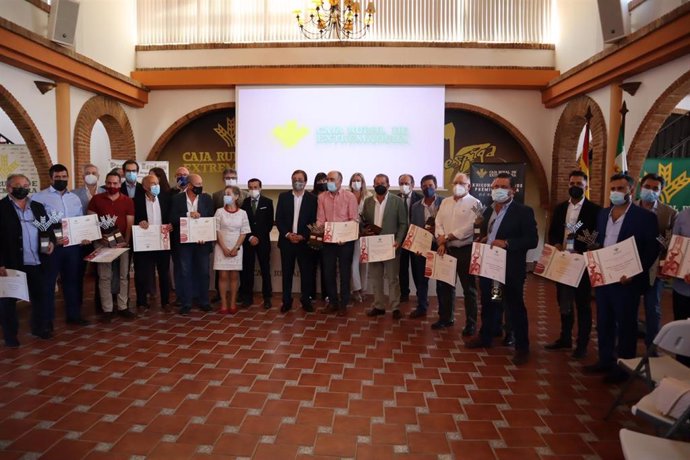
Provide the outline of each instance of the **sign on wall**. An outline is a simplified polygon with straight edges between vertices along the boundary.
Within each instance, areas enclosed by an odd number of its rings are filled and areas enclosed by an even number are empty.
[[[665,182],[665,186],[660,197],[660,201],[680,211],[690,206],[690,177],[687,172],[690,171],[690,158],[672,158],[656,159],[646,159],[641,172],[640,179],[647,173],[655,173],[664,178]]]
[[[498,174],[503,172],[508,173],[515,178],[516,190],[515,200],[520,203],[524,203],[525,171],[525,163],[473,163],[470,167],[471,195],[479,199],[486,207],[492,203],[491,192],[491,184]]]
[[[23,174],[29,178],[30,186],[30,194],[40,191],[40,182],[37,170],[27,146],[18,144],[0,144],[0,198],[4,198],[7,195],[6,184],[7,177],[13,174]]]

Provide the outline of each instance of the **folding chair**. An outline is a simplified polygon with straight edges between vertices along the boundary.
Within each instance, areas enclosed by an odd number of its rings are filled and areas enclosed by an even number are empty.
[[[618,365],[632,376],[624,385],[604,418],[608,419],[613,412],[622,402],[625,394],[636,378],[642,379],[648,386],[651,391],[663,377],[673,377],[680,380],[690,380],[690,369],[677,361],[673,357],[666,354],[656,357],[658,351],[675,355],[690,356],[690,318],[671,322],[663,326],[655,338],[644,357],[628,359],[618,359]]]
[[[627,429],[621,429],[619,433],[623,454],[626,460],[687,460],[690,456],[690,443],[665,439],[631,431]]]

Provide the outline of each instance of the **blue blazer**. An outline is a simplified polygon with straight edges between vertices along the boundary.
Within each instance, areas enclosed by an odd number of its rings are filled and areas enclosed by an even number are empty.
[[[412,204],[410,212],[410,224],[420,227],[424,228],[426,221],[424,215],[424,211],[423,200],[417,200]],[[435,205],[438,211],[444,198],[437,195],[435,199]]]

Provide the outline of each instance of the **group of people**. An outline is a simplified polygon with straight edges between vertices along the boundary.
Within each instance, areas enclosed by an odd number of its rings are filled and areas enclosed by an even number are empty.
[[[255,263],[259,264],[264,308],[271,309],[270,232],[277,226],[282,274],[282,313],[293,308],[292,285],[296,267],[300,267],[300,308],[313,312],[319,267],[324,311],[344,317],[352,300],[360,302],[368,289],[374,296],[368,316],[375,317],[390,311],[394,319],[402,319],[401,304],[409,301],[411,281],[416,287],[416,307],[408,314],[411,319],[427,316],[429,280],[425,275],[426,257],[400,248],[411,224],[433,233],[432,250],[457,258],[457,274],[464,293],[465,323],[462,333],[469,349],[491,347],[496,337],[503,337],[503,345],[516,347],[513,362],[520,365],[529,359],[529,323],[523,298],[527,251],[538,246],[537,225],[531,208],[515,201],[516,179],[507,173],[497,174],[491,185],[492,205],[485,208],[470,192],[472,185],[468,176],[459,172],[453,179],[451,194],[446,199],[437,194],[437,179],[432,174],[422,177],[418,193],[411,173],[398,177],[399,193],[391,193],[389,176],[377,173],[370,191],[361,172],[353,174],[346,188],[340,171],[316,174],[312,191],[307,191],[308,173],[298,169],[291,174],[291,190],[280,193],[275,211],[273,201],[262,194],[262,181],[256,177],[249,180],[246,191],[239,189],[236,169],[223,170],[224,187],[212,194],[204,193],[203,178],[181,166],[175,173],[175,187],[171,187],[163,170],[155,167],[138,183],[139,165],[130,159],[119,169],[108,172],[101,188],[98,168],[88,164],[83,171],[84,187],[70,191],[68,169],[58,163],[49,169],[51,186],[29,197],[29,179],[18,173],[7,178],[7,197],[0,201],[0,277],[10,268],[26,272],[32,305],[31,332],[39,338],[51,338],[55,311],[55,287],[58,275],[62,282],[67,324],[89,324],[81,315],[85,255],[103,243],[98,241],[65,246],[59,231],[40,231],[33,223],[56,213],[66,218],[95,213],[100,218],[113,217],[123,239],[116,245],[130,248],[133,224],[145,229],[154,224],[170,235],[171,251],[124,252],[114,263],[97,263],[98,290],[105,323],[111,321],[115,313],[131,319],[136,315],[129,303],[130,255],[133,259],[137,311],[148,310],[157,275],[162,310],[171,311],[170,293],[173,282],[180,314],[188,314],[195,303],[203,312],[212,310],[210,266],[216,273],[215,285],[222,314],[253,305]],[[633,203],[634,180],[622,174],[611,177],[611,208],[603,209],[587,199],[588,177],[580,171],[573,171],[569,179],[569,200],[555,207],[546,241],[560,249],[582,252],[635,237],[644,271],[639,276],[595,289],[600,360],[586,369],[592,372],[607,372],[610,382],[623,378],[615,372],[615,356],[625,358],[635,356],[638,298],[644,296],[648,345],[659,330],[662,283],[657,274],[661,248],[659,236],[671,231],[689,237],[690,211],[677,214],[658,200],[665,181],[652,173],[642,178],[640,202]],[[573,349],[572,332],[576,316],[578,327],[573,358],[585,357],[592,325],[590,281],[585,274],[577,288],[558,284],[557,295],[562,327],[559,338],[545,347],[550,350]],[[376,234],[393,236],[396,257],[382,262],[359,263],[359,240],[324,244],[317,250],[309,242],[313,232],[328,222],[357,222],[364,234],[376,228]],[[476,240],[506,250],[506,279],[497,297],[493,281],[470,274],[471,246]],[[438,319],[430,327],[441,330],[455,324],[456,286],[437,281]],[[181,218],[193,219],[214,217],[217,241],[181,242]],[[14,299],[0,299],[0,314],[6,346],[18,346],[16,308]],[[677,317],[690,317],[690,279],[674,283],[674,312]],[[477,330],[478,303],[481,303],[481,328]],[[580,225],[572,236],[567,223]],[[583,234],[597,235],[595,239],[577,238]]]

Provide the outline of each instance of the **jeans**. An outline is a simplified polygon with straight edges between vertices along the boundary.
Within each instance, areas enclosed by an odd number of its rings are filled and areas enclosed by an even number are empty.
[[[194,243],[187,243],[178,245],[178,257],[181,275],[181,285],[177,287],[178,297],[183,308],[187,309],[191,308],[193,299],[196,298],[201,306],[207,306],[210,304],[209,299],[209,287],[210,283],[209,264],[210,256],[209,243],[200,244]]]

